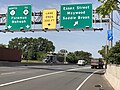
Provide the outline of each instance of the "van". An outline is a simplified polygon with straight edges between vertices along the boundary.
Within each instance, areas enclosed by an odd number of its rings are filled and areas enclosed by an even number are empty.
[[[84,66],[85,64],[85,60],[78,60],[78,63],[76,63],[80,66]]]

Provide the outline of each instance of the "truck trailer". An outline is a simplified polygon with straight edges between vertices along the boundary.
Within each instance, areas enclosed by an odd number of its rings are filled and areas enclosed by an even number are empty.
[[[0,48],[0,61],[4,61],[17,62],[21,62],[22,51],[20,50],[7,48]]]

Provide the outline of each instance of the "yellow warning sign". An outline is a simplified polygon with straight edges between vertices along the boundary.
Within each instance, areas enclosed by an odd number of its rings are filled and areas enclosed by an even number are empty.
[[[57,15],[57,10],[55,9],[45,9],[41,12],[43,12],[42,17],[42,29],[56,29],[56,25]]]

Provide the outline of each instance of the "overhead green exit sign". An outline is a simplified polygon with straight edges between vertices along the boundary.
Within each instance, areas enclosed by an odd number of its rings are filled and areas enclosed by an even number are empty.
[[[31,28],[31,18],[32,16],[31,5],[21,5],[19,6],[8,6],[7,20],[6,27],[8,30],[22,30],[20,29],[25,30],[30,30]]]
[[[75,29],[73,28],[77,29],[75,28],[79,29],[77,28],[83,28],[87,27],[92,28],[92,4],[71,4],[69,5],[61,5],[60,14],[60,25],[61,27],[69,29],[70,27],[70,29],[72,28]]]

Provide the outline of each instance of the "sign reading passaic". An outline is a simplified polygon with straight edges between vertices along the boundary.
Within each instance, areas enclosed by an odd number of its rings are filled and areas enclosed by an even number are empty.
[[[72,29],[77,28],[83,28],[87,27],[92,28],[92,4],[72,4],[70,5],[61,5],[60,14],[60,26],[64,28],[69,28],[67,29],[72,28],[74,28]]]
[[[7,20],[6,27],[8,30],[22,30],[20,29],[26,30],[30,30],[31,28],[31,18],[32,16],[31,5],[21,5],[19,6],[8,6]]]

